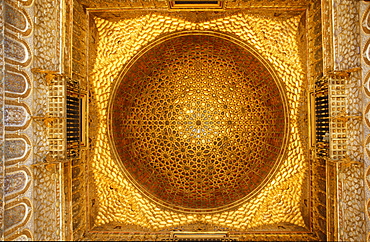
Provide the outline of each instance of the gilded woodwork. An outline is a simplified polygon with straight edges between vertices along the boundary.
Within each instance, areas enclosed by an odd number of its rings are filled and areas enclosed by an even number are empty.
[[[90,194],[92,207],[91,222],[95,229],[104,230],[104,226],[118,227],[137,230],[168,231],[180,227],[186,230],[201,224],[208,224],[208,228],[218,229],[225,227],[229,229],[245,231],[268,224],[291,223],[301,229],[306,227],[301,211],[302,189],[308,166],[307,159],[300,136],[301,131],[297,122],[297,114],[305,107],[298,104],[305,98],[303,91],[303,71],[300,62],[296,37],[300,16],[296,16],[288,19],[274,17],[263,17],[247,13],[231,15],[223,18],[206,22],[192,22],[165,15],[150,13],[141,17],[112,22],[104,19],[95,18],[99,39],[96,51],[96,59],[90,80],[92,94],[91,98],[90,113],[94,113],[94,117],[90,122],[91,147],[89,161],[94,179],[90,181],[91,190]],[[236,36],[241,41],[248,43],[270,64],[285,87],[288,102],[290,123],[289,128],[290,132],[287,152],[276,175],[257,195],[240,206],[223,212],[203,214],[186,214],[175,211],[170,208],[163,208],[143,197],[136,188],[121,172],[108,143],[108,126],[106,115],[113,81],[117,81],[120,71],[137,52],[161,34],[172,33],[179,30],[196,31],[215,31]],[[257,29],[263,27],[263,33]],[[112,207],[115,213],[109,212]],[[120,225],[121,222],[129,225]],[[275,40],[276,36],[280,41]]]
[[[368,3],[361,2],[361,25],[353,24],[358,22],[357,9],[353,1],[345,0],[332,5],[316,1],[224,1],[224,8],[217,12],[200,13],[176,12],[169,9],[169,1],[66,1],[64,5],[51,0],[7,0],[1,6],[2,16],[2,60],[7,65],[2,74],[5,96],[8,106],[5,110],[7,122],[6,134],[2,134],[5,162],[1,179],[5,181],[1,190],[8,195],[0,215],[10,219],[6,221],[5,240],[35,239],[58,240],[63,238],[78,239],[144,240],[173,239],[175,230],[232,231],[224,236],[244,240],[327,240],[336,232],[341,240],[361,240],[364,229],[364,217],[358,216],[364,209],[363,167],[358,163],[364,161],[367,179],[370,148],[368,133],[369,60],[368,56],[369,10]],[[165,40],[172,34],[181,31],[209,31],[247,43],[269,64],[284,87],[286,94],[287,141],[286,154],[276,166],[276,173],[251,197],[224,210],[205,213],[187,212],[156,202],[142,194],[132,180],[127,178],[109,143],[109,122],[107,115],[113,86],[123,78],[120,74],[142,49],[160,39]],[[89,121],[87,149],[78,152],[79,156],[71,160],[59,159],[65,152],[63,136],[63,84],[53,87],[41,73],[31,73],[30,66],[56,73],[64,72],[80,82],[82,89],[89,93]],[[340,81],[337,86],[345,93],[330,99],[332,110],[330,148],[316,146],[329,154],[333,160],[349,159],[356,162],[347,164],[330,162],[325,158],[315,157],[314,147],[309,147],[314,137],[313,127],[301,127],[307,122],[307,90],[324,72],[331,77],[330,82]],[[159,148],[156,152],[166,163],[173,154]],[[350,73],[337,71],[359,67],[359,52],[365,69]],[[104,8],[127,10],[123,13],[103,14]],[[139,132],[132,132],[135,120],[128,118],[125,125],[132,128],[130,135],[138,136]],[[188,130],[182,135],[192,136],[193,123],[182,126]],[[47,140],[55,133],[61,140],[53,145]],[[140,234],[120,235],[122,231],[141,231]],[[366,100],[361,104],[361,78]],[[357,27],[361,27],[363,43],[359,43]],[[194,120],[196,126],[201,126],[206,120]],[[191,104],[190,99],[183,99],[181,105]],[[49,94],[54,92],[60,99],[51,99]],[[337,188],[334,177],[338,179],[337,195],[332,191]],[[233,95],[230,91],[225,97],[230,100]],[[142,9],[134,13],[127,9]],[[18,109],[13,108],[16,97]],[[28,115],[34,118],[23,122]],[[369,197],[365,208],[368,214]],[[303,18],[299,13],[307,9]],[[88,23],[88,15],[95,19]],[[334,209],[338,217],[332,219]],[[307,51],[304,33],[307,33]],[[369,184],[367,180],[365,188],[369,191]],[[27,169],[32,166],[32,176]],[[70,225],[64,228],[64,220]],[[309,68],[305,69],[306,57]],[[159,130],[153,133],[164,135]],[[224,87],[218,86],[220,93]],[[231,151],[227,157],[233,158]],[[273,232],[264,233],[266,229]]]
[[[230,1],[222,1],[223,8],[227,10],[237,9],[244,8],[252,8],[268,10],[275,9],[286,9],[290,10],[303,9],[306,7],[309,2],[308,0],[257,0],[244,1],[242,0]],[[108,0],[100,0],[96,1],[88,0],[81,0],[79,1],[85,8],[98,9],[107,9],[111,8],[128,9],[169,9],[172,1],[163,0],[155,1],[148,1],[138,0],[130,1]]]
[[[211,32],[181,32],[170,39],[156,41],[160,45],[155,45],[143,54],[139,53],[140,58],[129,67],[116,87],[111,109],[112,135],[117,153],[126,170],[136,184],[153,196],[154,200],[159,199],[169,207],[194,212],[215,212],[221,209],[229,209],[231,204],[238,205],[238,202],[252,196],[272,176],[285,152],[286,139],[289,135],[287,118],[288,112],[283,88],[279,80],[274,80],[272,68],[267,68],[254,51],[238,46],[234,39]],[[157,56],[162,56],[160,63]]]
[[[2,35],[2,71],[1,76],[4,89],[2,89],[5,99],[2,106],[3,114],[2,124],[5,125],[2,143],[4,161],[2,165],[4,174],[2,178],[2,201],[4,202],[2,208],[3,219],[1,239],[7,240],[18,239],[33,239],[32,232],[28,229],[32,220],[33,199],[30,195],[32,188],[32,183],[33,177],[28,165],[32,162],[32,142],[28,135],[28,131],[31,126],[31,111],[29,99],[32,88],[32,77],[29,73],[29,66],[31,65],[33,57],[29,38],[32,33],[33,28],[29,6],[33,2],[29,1],[16,1],[8,0],[1,3],[2,14],[1,16],[3,37]]]

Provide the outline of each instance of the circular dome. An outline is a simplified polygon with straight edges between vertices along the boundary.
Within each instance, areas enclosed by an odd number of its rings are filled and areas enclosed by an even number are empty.
[[[249,50],[229,40],[217,36],[200,34],[178,36],[161,42],[140,55],[136,59],[125,71],[116,87],[111,103],[111,131],[113,144],[126,173],[144,194],[164,205],[185,211],[213,211],[230,206],[250,196],[264,184],[272,174],[278,164],[284,149],[287,130],[285,99],[280,87],[264,64]]]

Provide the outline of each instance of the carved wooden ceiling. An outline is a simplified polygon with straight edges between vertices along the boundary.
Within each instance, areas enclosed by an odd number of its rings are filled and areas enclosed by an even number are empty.
[[[0,191],[3,203],[0,213],[4,228],[1,237],[7,240],[151,240],[208,239],[252,241],[364,241],[369,212],[369,179],[370,175],[369,96],[370,7],[368,1],[280,0],[210,1],[90,0],[8,0],[0,3],[3,72],[3,147],[3,187]]]
[[[290,10],[304,9],[308,6],[309,0],[227,0],[225,1],[221,1],[223,4],[223,9],[240,9],[257,8],[261,8],[267,10],[276,8],[280,8]],[[126,0],[78,0],[83,6],[85,8],[97,9],[110,8],[130,8],[159,9],[167,9],[171,7],[170,1],[154,0],[136,0],[132,1]],[[191,6],[188,7],[191,8]]]
[[[90,57],[90,74],[89,83],[91,96],[90,107],[90,127],[91,147],[89,161],[91,174],[89,196],[95,199],[89,215],[91,229],[95,231],[136,231],[143,234],[152,232],[165,233],[182,230],[193,232],[201,227],[206,231],[214,233],[223,230],[239,232],[263,231],[267,228],[273,232],[310,233],[312,224],[310,212],[309,175],[309,158],[307,154],[307,128],[298,124],[307,122],[304,70],[303,44],[297,40],[305,14],[303,3],[279,1],[266,6],[256,1],[252,8],[232,9],[213,11],[185,11],[169,10],[166,1],[162,7],[133,9],[118,7],[107,11],[106,5],[98,7],[97,3],[87,2],[84,10],[90,14]],[[178,120],[180,110],[174,102],[177,96],[181,112],[190,105],[194,105],[195,117],[198,109],[211,112],[219,112],[224,122],[219,128],[224,134],[213,147],[207,146],[207,137],[195,136],[193,141],[189,139],[192,134],[208,127],[205,119],[200,115],[192,126],[191,115],[179,125],[167,115],[172,104],[172,112]],[[282,83],[282,99],[273,101],[276,109],[271,117],[262,107],[270,102],[257,104],[260,95],[267,90],[274,98],[280,95],[270,71],[278,83]],[[256,166],[248,176],[253,177],[250,184],[243,185],[247,190],[234,187],[247,179],[236,178],[241,174],[247,175],[244,164],[250,158]],[[251,109],[252,118],[242,122],[243,112],[247,113],[249,97],[254,99],[249,101],[262,108],[259,113]],[[266,69],[241,47],[232,47],[235,42],[245,45],[272,69]],[[237,134],[251,122],[250,129],[260,133],[259,138],[253,136],[243,138]],[[195,93],[182,99],[176,92],[181,90],[180,82]],[[208,102],[199,92],[211,84],[215,85]],[[233,138],[225,134],[231,130],[233,122],[240,123]],[[273,177],[264,182],[281,157],[281,164]],[[224,81],[229,78],[235,80],[223,85],[210,79],[218,77]],[[115,86],[119,87],[111,110],[109,104]],[[199,97],[208,108],[191,101]],[[176,131],[183,141],[178,142],[181,147],[176,148]],[[148,45],[166,42],[150,51]],[[197,174],[198,178],[186,173],[188,168]],[[281,152],[285,138],[287,143],[286,152]],[[214,168],[215,176],[204,175]],[[206,86],[199,87],[203,75]],[[257,3],[263,6],[264,10],[256,10]],[[110,137],[114,137],[114,145],[109,144]],[[207,179],[212,181],[209,187],[205,186]],[[213,143],[218,139],[208,134]],[[122,162],[129,173],[122,171]],[[229,110],[236,115],[232,121]],[[137,57],[131,70],[127,69]],[[181,40],[175,36],[189,36]],[[236,53],[244,53],[241,60]],[[166,84],[165,80],[173,80],[172,84]],[[259,77],[266,80],[260,85]],[[113,127],[108,119],[112,115]],[[245,147],[247,143],[255,148]],[[175,95],[164,100],[167,95]],[[263,187],[253,190],[263,183]],[[200,45],[191,46],[198,41]],[[208,157],[207,152],[215,156]],[[252,62],[246,66],[251,57]]]
[[[116,87],[111,111],[112,127],[112,134],[118,155],[126,170],[141,188],[171,207],[194,212],[213,212],[230,207],[250,196],[271,176],[285,152],[288,122],[284,93],[279,81],[275,82],[269,70],[249,51],[224,38],[199,33],[196,35],[190,34],[169,40],[154,47],[137,60]]]

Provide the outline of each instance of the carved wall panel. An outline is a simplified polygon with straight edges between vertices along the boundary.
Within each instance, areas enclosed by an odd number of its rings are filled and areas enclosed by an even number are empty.
[[[338,208],[339,212],[338,213],[339,239],[342,241],[364,241],[366,236],[365,231],[366,220],[364,212],[364,198],[363,167],[363,163],[355,162],[345,162],[345,161],[338,164]]]
[[[34,32],[33,39],[34,37],[35,54],[34,67],[46,70],[60,72],[60,40],[61,42],[60,30],[61,26],[60,25],[60,1],[42,0],[35,0],[34,7],[35,16],[37,20],[34,24]]]
[[[32,207],[31,202],[28,198],[24,198],[19,200],[13,201],[9,201],[5,206],[4,217],[5,215],[4,227],[5,229],[4,234],[5,238],[21,228],[29,222],[31,217],[32,211]]]
[[[4,143],[5,149],[5,164],[8,166],[16,164],[21,161],[23,161],[28,158],[29,155],[31,150],[31,143],[27,136],[23,135],[20,135],[10,134],[6,136],[5,145]]]
[[[0,157],[3,157],[0,160],[0,239],[4,241],[4,212],[5,200],[4,187],[5,171],[4,150],[5,135],[4,132],[4,122],[2,118],[0,120]],[[3,117],[4,97],[5,88],[4,83],[5,83],[4,76],[5,75],[4,71],[5,67],[4,58],[4,10],[2,2],[0,5],[0,78],[1,82],[0,89],[0,103],[1,107],[0,112],[0,118]]]
[[[10,64],[22,66],[20,67],[27,67],[31,62],[32,57],[31,52],[31,50],[28,43],[25,41],[16,37],[15,35],[9,32],[6,32],[5,36],[4,45],[5,61]]]
[[[32,62],[32,43],[29,38],[32,33],[33,29],[30,11],[32,6],[32,1],[23,1],[10,0],[0,2],[3,10],[2,20],[4,21],[3,38],[4,55],[2,73],[3,82],[5,87],[2,91],[6,99],[2,106],[4,111],[4,120],[2,120],[5,127],[5,140],[3,144],[4,148],[5,167],[4,168],[5,174],[3,182],[5,195],[4,227],[5,225],[4,240],[20,239],[29,240],[33,238],[30,228],[32,227],[30,223],[32,215],[32,196],[30,196],[30,190],[32,190],[32,177],[30,168],[32,163],[32,144],[27,131],[30,129],[32,120],[32,112],[30,106],[31,102],[29,98],[32,88],[30,72],[30,66]]]
[[[31,113],[29,108],[26,104],[7,101],[5,105],[4,116],[4,121],[6,129],[6,130],[13,131],[19,129],[26,129],[30,123],[31,121]]]
[[[5,72],[4,78],[5,86],[5,95],[8,97],[15,98],[19,97],[21,98],[25,98],[30,94],[32,86],[31,85],[30,77],[29,76],[26,72],[18,70],[10,66],[7,66]]]
[[[31,184],[32,176],[30,170],[25,166],[21,167],[11,167],[7,169],[6,170],[5,182],[4,182],[6,199],[9,200],[21,195],[25,193],[29,188]]]
[[[369,106],[370,102],[369,89],[370,63],[369,49],[370,33],[370,4],[366,2],[361,2],[359,7],[360,17],[361,43],[360,48],[361,54],[362,80],[363,92],[362,96],[363,100],[362,106],[363,110],[363,121],[364,123],[363,128],[364,150],[366,155],[364,157],[364,164],[365,182],[364,186],[365,192],[365,202],[364,206],[366,209],[366,234],[366,240],[370,242],[370,215],[369,211],[370,193],[369,179],[370,155],[370,130],[369,113],[370,109]]]
[[[33,173],[34,181],[33,192],[35,209],[34,214],[34,238],[37,240],[63,240],[63,220],[61,211],[63,206],[62,197],[62,165],[63,161],[60,156],[55,157],[51,152],[64,153],[66,148],[64,144],[62,127],[59,125],[66,118],[64,110],[59,109],[63,104],[60,93],[65,91],[64,87],[59,83],[54,83],[54,74],[62,74],[63,70],[61,63],[61,49],[63,41],[61,11],[64,17],[64,6],[61,1],[45,0],[34,0],[33,8],[35,18],[33,36],[34,52],[33,73],[34,80],[33,85],[33,106],[34,120],[33,125],[34,161]]]
[[[4,7],[5,14],[6,28],[14,32],[19,33],[25,36],[27,36],[31,33],[32,29],[32,22],[28,13],[25,9],[23,9],[17,8],[16,2],[6,1],[5,2]]]
[[[70,190],[69,198],[72,202],[72,208],[71,206],[72,213],[70,218],[71,220],[73,230],[71,235],[75,240],[82,239],[86,236],[88,209],[86,206],[88,196],[86,192],[87,181],[86,172],[87,150],[81,150],[80,158],[74,159],[72,161],[72,165],[70,169]],[[88,90],[87,79],[87,65],[88,35],[87,14],[84,10],[84,7],[77,1],[71,1],[73,5],[73,29],[71,38],[72,50],[71,56],[72,58],[72,65],[71,72],[73,79],[79,81],[81,89],[86,92]],[[95,65],[91,58],[89,65]],[[93,59],[94,54],[93,51],[90,52]],[[94,207],[90,209],[93,211]]]
[[[329,140],[330,152],[330,157],[334,163],[332,164],[337,174],[337,187],[335,193],[331,194],[331,199],[335,198],[337,207],[338,220],[334,225],[338,230],[336,234],[339,240],[363,241],[365,232],[365,218],[361,215],[364,209],[363,196],[363,168],[360,162],[364,162],[363,141],[363,128],[364,124],[362,119],[363,105],[362,101],[363,95],[361,85],[362,74],[361,73],[361,58],[360,47],[359,2],[351,0],[339,1],[323,1],[326,19],[325,21],[330,23],[324,24],[325,53],[324,74],[328,78],[328,82],[330,91],[329,105],[330,109],[330,136]],[[352,168],[352,173],[347,170]],[[353,195],[353,200],[348,199]],[[354,181],[356,185],[352,184]]]
[[[33,172],[33,176],[38,178],[34,180],[35,185],[34,194],[38,199],[34,199],[34,204],[35,208],[34,215],[34,225],[35,227],[34,236],[36,240],[61,240],[61,232],[62,232],[60,223],[61,221],[60,214],[62,205],[60,195],[60,181],[61,171],[60,164],[41,164],[34,167]]]
[[[310,168],[314,174],[318,174],[312,178],[312,198],[314,202],[312,204],[314,207],[312,214],[313,218],[312,223],[313,230],[320,240],[333,240],[333,230],[327,231],[327,227],[333,229],[330,223],[331,219],[334,215],[332,212],[326,212],[332,210],[331,206],[332,201],[328,199],[330,195],[328,190],[326,184],[331,184],[330,176],[326,172],[328,165],[327,160],[321,157],[314,157],[313,155]],[[320,91],[321,86],[316,87],[317,81],[323,79],[323,68],[324,62],[323,47],[326,43],[323,43],[323,37],[322,26],[324,22],[324,18],[323,13],[325,9],[321,9],[323,1],[316,0],[309,4],[306,30],[307,28],[308,61],[307,74],[308,84],[311,92]],[[315,137],[316,133],[311,138],[311,144],[315,147],[311,147],[317,152]],[[313,110],[313,103],[309,107]]]

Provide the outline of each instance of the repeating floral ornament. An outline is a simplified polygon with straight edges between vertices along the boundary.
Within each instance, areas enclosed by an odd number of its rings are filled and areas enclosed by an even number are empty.
[[[8,166],[18,164],[22,161],[26,160],[29,156],[30,155],[32,146],[31,147],[31,142],[27,136],[25,135],[8,134],[4,144],[5,150],[5,155],[4,153],[5,160],[5,164]]]
[[[22,4],[24,7],[31,7],[34,2],[34,0],[9,0],[15,2]]]
[[[14,65],[18,65],[21,67],[26,67],[31,63],[32,57],[31,50],[28,43],[24,40],[19,38],[15,35],[11,33],[6,31],[5,33],[4,48],[5,59],[6,63],[12,64]]]
[[[366,170],[365,175],[365,179],[366,185],[370,187],[370,168],[369,166]],[[367,202],[369,205],[370,200]]]
[[[365,44],[363,48],[363,61],[368,65],[370,65],[370,39],[368,39]]]
[[[32,143],[28,136],[27,131],[31,127],[32,117],[29,98],[32,91],[32,78],[29,74],[33,56],[31,49],[32,43],[29,38],[33,32],[33,26],[31,18],[32,8],[33,1],[11,0],[2,1],[2,8],[3,12],[2,19],[4,23],[4,30],[3,47],[4,45],[3,73],[2,77],[4,84],[4,90],[2,90],[6,99],[3,105],[4,118],[3,123],[5,127],[4,145],[4,176],[3,180],[4,196],[4,240],[32,240],[33,236],[32,232],[29,228],[33,211],[32,198],[32,181],[33,179],[30,164],[32,161]]]
[[[368,103],[365,109],[364,116],[365,121],[366,125],[370,128],[370,103]]]
[[[8,236],[10,235],[14,232],[21,228],[29,222],[32,214],[32,205],[31,201],[27,198],[21,198],[23,199],[15,200],[10,200],[5,206],[4,217],[5,215],[6,219],[4,225],[5,230],[4,234],[6,238]]]
[[[369,99],[370,97],[370,71],[368,71],[364,78],[363,82],[363,86],[364,92],[367,96]]]
[[[363,112],[363,120],[366,125],[364,128],[365,133],[368,133],[370,128],[370,64],[370,4],[366,2],[360,2],[361,24],[361,37],[363,41],[361,46],[362,60],[363,89],[364,93]],[[365,190],[365,203],[367,227],[367,235],[366,237],[367,241],[370,241],[370,229],[369,225],[370,217],[370,199],[369,195],[370,185],[370,135],[366,135],[364,142],[364,150],[366,155],[364,157],[364,166],[365,172],[364,176],[365,184],[364,186]]]
[[[365,154],[368,156],[364,158],[370,158],[370,136],[367,136],[364,143],[364,146]]]
[[[5,189],[4,188],[6,199],[9,200],[15,198],[23,194],[28,190],[31,185],[32,177],[31,172],[27,166],[17,167],[14,167],[14,166],[7,169],[4,183]]]
[[[6,66],[5,71],[4,79],[5,85],[5,94],[7,97],[14,98],[26,98],[30,93],[32,88],[30,76],[24,71],[20,70],[10,66]]]
[[[6,28],[16,33],[19,33],[24,36],[28,36],[31,34],[32,30],[32,22],[30,17],[27,11],[24,9],[17,8],[17,6],[15,2],[13,2],[5,1],[4,8],[5,12],[5,16],[4,17],[6,22],[5,23]]]
[[[31,117],[30,108],[24,103],[7,102],[5,106],[4,113],[4,121],[6,129],[7,130],[13,131],[19,129],[26,129],[31,122]]]
[[[363,33],[368,34],[370,34],[370,8],[367,8],[363,14],[362,15],[361,24],[362,22],[362,29]]]

